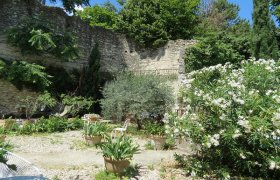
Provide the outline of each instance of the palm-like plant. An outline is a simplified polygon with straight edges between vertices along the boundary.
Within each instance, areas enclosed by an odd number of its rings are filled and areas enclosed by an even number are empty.
[[[89,123],[84,126],[84,135],[87,136],[91,136],[89,137],[96,136],[101,136],[105,135],[105,134],[108,130],[109,128],[107,124],[105,123],[100,123],[98,122],[93,124]]]
[[[31,46],[33,46],[38,50],[42,51],[57,47],[53,41],[50,33],[45,33],[40,29],[36,30],[34,29],[30,32],[32,36],[31,39],[27,42],[31,43]]]
[[[104,157],[108,158],[112,160],[130,160],[133,156],[134,154],[138,153],[139,149],[139,145],[136,145],[134,144],[132,139],[128,137],[124,136],[121,136],[117,138],[108,137],[108,135],[105,140],[106,140],[105,143],[101,144],[100,147],[102,151]]]

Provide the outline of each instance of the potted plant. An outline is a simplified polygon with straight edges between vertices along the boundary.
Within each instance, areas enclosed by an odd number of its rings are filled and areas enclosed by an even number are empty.
[[[107,135],[105,143],[101,144],[100,147],[102,151],[104,159],[105,165],[105,167],[108,172],[112,172],[120,175],[123,173],[124,169],[128,167],[133,156],[135,154],[139,151],[139,145],[135,145],[130,137],[122,136],[116,138],[108,137]]]
[[[101,142],[102,138],[103,135],[108,131],[108,127],[106,123],[103,123],[97,122],[95,123],[86,123],[84,127],[84,135],[87,145],[94,145]]]
[[[151,123],[153,122],[150,122],[145,125],[145,130],[151,135],[151,139],[154,141],[155,145],[155,149],[158,150],[163,149],[165,143],[167,138],[165,135],[165,129],[163,125],[157,122]]]

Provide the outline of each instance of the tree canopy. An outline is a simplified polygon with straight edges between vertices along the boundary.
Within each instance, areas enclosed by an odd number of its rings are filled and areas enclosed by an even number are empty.
[[[79,16],[84,20],[90,24],[92,26],[97,26],[102,27],[108,29],[113,29],[115,26],[117,20],[117,16],[115,7],[112,4],[108,3],[107,3],[102,6],[96,5],[95,5],[92,7],[83,8],[85,9],[82,11],[78,11],[77,14]]]
[[[183,1],[179,0],[156,0],[152,1],[148,0],[130,0],[125,3],[123,8],[120,12],[120,19],[117,24],[117,30],[124,33],[133,38],[138,42],[144,46],[156,46],[160,45],[164,43],[170,39],[187,39],[192,37],[194,33],[194,29],[197,18],[196,17],[197,10],[198,8],[199,0],[187,0]]]
[[[265,0],[254,0],[253,3],[254,3],[253,22],[252,44],[252,50],[253,56],[257,58],[255,59],[264,58],[278,58],[278,47],[276,37],[276,28],[271,16],[269,9],[269,1]]]

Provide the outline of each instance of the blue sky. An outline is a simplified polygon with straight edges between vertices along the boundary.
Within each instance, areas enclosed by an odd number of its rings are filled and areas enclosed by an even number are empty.
[[[249,20],[251,22],[252,22],[252,18],[253,6],[253,0],[228,0],[229,2],[239,5],[240,9],[239,15],[241,16],[239,17]]]
[[[253,5],[253,0],[228,0],[229,2],[239,5],[240,9],[239,16],[240,14],[240,17],[244,18],[250,21],[251,22],[252,20],[251,15],[252,17]],[[94,5],[96,3],[101,4],[107,1],[108,0],[90,0],[91,5]],[[110,0],[110,2],[114,4],[116,6],[118,6],[118,2],[117,4],[116,0]],[[55,4],[57,5],[60,6],[60,3]],[[49,4],[51,3],[46,3]],[[53,5],[52,3],[51,5]]]

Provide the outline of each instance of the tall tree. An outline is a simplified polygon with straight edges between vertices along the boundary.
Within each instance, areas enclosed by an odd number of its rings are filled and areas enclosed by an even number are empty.
[[[279,57],[278,52],[278,48],[276,36],[276,28],[271,16],[269,9],[269,5],[270,5],[268,0],[254,0],[253,3],[254,8],[253,15],[253,23],[252,44],[252,52],[253,56],[257,59],[264,58],[273,58],[275,59]]]
[[[275,15],[278,22],[279,24],[280,22],[280,0],[271,0],[271,5],[273,12],[274,16]]]
[[[186,39],[191,38],[194,32],[194,28],[196,24],[196,18],[197,8],[199,4],[199,0],[152,0],[128,0],[124,5],[124,6],[120,13],[120,19],[117,24],[118,30],[129,35],[141,44],[145,46],[156,46],[160,45],[164,43],[170,39],[179,39],[177,38]]]
[[[226,30],[240,21],[240,19],[238,16],[239,8],[236,4],[230,3],[226,0],[201,0],[199,12],[198,16],[200,21],[199,26],[199,35],[202,36],[206,36],[210,33],[215,33],[218,31],[224,31]]]

